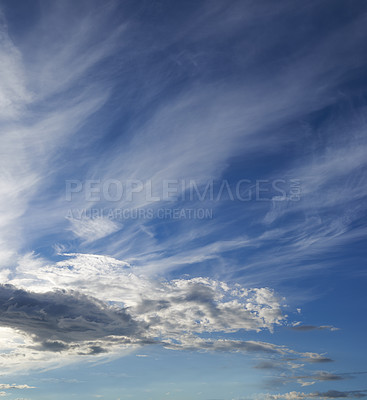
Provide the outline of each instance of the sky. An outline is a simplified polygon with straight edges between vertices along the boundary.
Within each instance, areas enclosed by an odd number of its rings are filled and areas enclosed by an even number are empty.
[[[366,332],[367,143],[366,126],[367,84],[367,2],[358,0],[237,0],[180,1],[160,0],[73,0],[0,0],[0,397],[11,400],[107,399],[246,400],[358,399],[367,397]]]

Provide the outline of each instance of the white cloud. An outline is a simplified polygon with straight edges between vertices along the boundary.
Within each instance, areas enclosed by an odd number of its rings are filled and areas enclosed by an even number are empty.
[[[35,388],[35,387],[24,384],[18,385],[20,384],[0,384],[0,389],[31,389]]]
[[[100,218],[80,218],[82,219],[70,218],[69,220],[71,224],[70,230],[78,237],[84,240],[86,243],[94,241],[107,236],[121,229],[121,225],[107,218],[98,217]]]
[[[313,381],[308,381],[298,380],[297,382],[303,387],[307,386],[311,386],[312,385],[316,383]]]
[[[22,56],[20,52],[16,47],[9,39],[8,31],[4,17],[0,10],[0,40],[3,46],[0,49],[0,73],[3,78],[0,84],[0,118],[7,120],[17,118],[24,110],[24,106],[32,100],[32,94],[25,86],[26,76],[22,61]]]
[[[40,265],[42,260],[29,256],[33,263],[23,259],[16,270],[16,274],[7,282],[24,288],[43,292],[56,288],[80,290],[91,296],[96,296],[104,301],[123,303],[135,319],[142,319],[152,326],[160,327],[164,332],[173,330],[178,331],[235,331],[239,329],[259,330],[265,328],[269,329],[285,320],[281,310],[282,302],[273,291],[267,288],[245,289],[236,286],[231,289],[225,283],[206,278],[182,279],[158,282],[135,274],[128,264],[110,257],[86,254],[69,254],[70,258],[59,262],[54,265]]]

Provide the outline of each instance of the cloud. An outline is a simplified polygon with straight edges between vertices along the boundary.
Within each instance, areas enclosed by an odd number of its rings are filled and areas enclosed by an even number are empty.
[[[254,366],[255,369],[264,370],[280,370],[284,369],[284,366],[277,362],[271,361],[264,361],[260,362]]]
[[[305,375],[290,375],[282,374],[275,382],[278,384],[283,384],[291,382],[292,380],[296,380],[298,384],[299,384],[303,387],[314,385],[318,381],[326,382],[327,381],[338,381],[346,379],[353,377],[354,373],[346,373],[338,374],[332,373],[325,371],[318,371],[311,374]],[[284,366],[283,369],[284,371]]]
[[[76,237],[83,239],[85,243],[92,242],[105,237],[121,229],[121,225],[107,218],[97,217],[99,218],[84,218],[79,219],[75,218],[70,218],[68,219],[71,225],[70,229]]]
[[[315,326],[313,325],[295,325],[297,326],[293,326],[289,329],[291,329],[295,331],[301,331],[299,332],[306,331],[321,330],[325,330],[336,331],[340,329],[330,325]]]
[[[303,387],[311,386],[316,383],[313,381],[309,381],[297,380],[298,383]]]
[[[26,389],[31,389],[35,388],[35,387],[24,384],[19,385],[17,384],[0,384],[0,389],[21,389],[19,390]]]
[[[99,339],[109,335],[137,336],[141,327],[149,327],[152,336],[159,335],[178,335],[182,332],[232,332],[242,329],[250,330],[271,329],[274,324],[280,324],[283,319],[280,307],[274,295],[266,289],[254,289],[243,291],[240,296],[229,292],[229,288],[221,289],[222,283],[207,279],[199,278],[188,280],[177,280],[156,285],[144,280],[139,282],[139,278],[130,273],[127,277],[129,282],[134,281],[141,285],[134,288],[134,296],[127,294],[125,308],[109,307],[101,300],[70,290],[62,290],[40,293],[30,292],[7,285],[0,286],[0,302],[2,313],[0,319],[2,326],[21,330],[33,336],[46,350],[62,351],[69,342]],[[146,290],[142,294],[141,289],[146,284]],[[123,294],[119,301],[123,301]],[[82,287],[84,282],[80,281]]]
[[[0,240],[0,266],[11,265],[21,246],[36,234],[41,236],[58,226],[66,228],[65,215],[65,204],[61,204],[57,194],[59,188],[55,189],[56,177],[60,171],[60,156],[66,158],[80,145],[72,139],[90,119],[92,115],[104,105],[110,94],[110,85],[101,75],[96,80],[83,85],[81,81],[89,80],[91,71],[100,63],[111,55],[120,44],[119,38],[123,31],[123,27],[110,24],[103,27],[103,35],[100,31],[111,13],[112,2],[99,11],[98,16],[82,12],[76,20],[70,17],[70,3],[66,2],[61,5],[47,5],[40,15],[39,25],[29,26],[25,37],[18,36],[9,31],[5,17],[0,10],[0,36],[1,40],[0,53],[1,57],[0,68],[1,74],[4,78],[0,85],[0,115],[2,130],[0,145],[5,152],[1,159],[2,185],[1,208],[5,211],[0,220],[1,233]],[[61,28],[66,20],[69,29]],[[78,11],[74,7],[72,15],[76,15]],[[49,33],[45,36],[44,29]],[[31,214],[26,211],[32,210]]]
[[[307,356],[307,361],[311,363],[325,363],[334,361],[332,359],[321,354],[309,352],[304,352],[306,353],[302,353],[306,358]]]
[[[296,379],[298,383],[302,386],[312,385],[317,381],[338,381],[355,377],[357,375],[363,374],[367,373],[365,372],[338,373],[338,374],[325,371],[318,371],[314,373],[309,375],[290,376],[289,379]]]
[[[68,344],[83,341],[99,339],[111,335],[130,336],[134,334],[138,335],[139,327],[123,309],[112,308],[97,300],[78,293],[61,291],[42,293],[33,293],[18,289],[10,285],[0,285],[0,322],[3,327],[7,327],[24,332],[33,337],[35,342],[39,342],[41,347],[51,351],[59,351],[67,348]]]
[[[201,332],[208,331],[222,331],[229,332],[241,329],[251,330],[272,329],[283,322],[285,318],[282,314],[282,300],[269,288],[244,289],[236,285],[232,287],[222,282],[207,278],[180,279],[160,282],[134,273],[127,263],[105,256],[85,254],[68,254],[69,258],[52,265],[34,256],[29,256],[21,262],[9,283],[32,290],[44,292],[54,287],[67,290],[81,290],[90,297],[97,295],[103,301],[123,303],[133,317],[146,323],[153,329],[172,332],[189,331]]]
[[[4,330],[4,343],[0,343],[7,352],[0,355],[4,362],[4,367],[19,368],[18,360],[28,354],[29,362],[24,368],[40,367],[35,361],[44,360],[46,354],[58,354],[59,362],[71,362],[81,357],[108,357],[143,345],[156,344],[174,350],[237,352],[252,354],[260,353],[279,357],[285,360],[291,358],[314,362],[324,362],[326,357],[317,353],[300,353],[286,347],[265,342],[233,340],[221,337],[241,330],[248,331],[272,330],[278,325],[284,324],[285,318],[282,311],[284,300],[280,298],[270,288],[256,288],[248,289],[207,278],[178,279],[158,281],[134,274],[134,269],[127,263],[108,256],[72,253],[53,265],[31,253],[21,260],[18,267],[6,285],[0,286],[0,322]],[[200,336],[207,333],[219,333],[221,338],[208,340]],[[17,331],[13,342],[7,338]]]
[[[364,390],[346,391],[342,391],[330,390],[326,392],[314,392],[310,393],[296,392],[294,391],[283,394],[279,394],[271,395],[270,394],[263,396],[267,399],[276,400],[280,399],[293,400],[297,400],[313,398],[322,399],[347,398],[362,398],[367,396],[367,392]]]
[[[31,254],[21,259],[13,279],[0,287],[0,322],[3,328],[22,333],[14,343],[6,339],[4,345],[10,346],[10,353],[0,355],[9,364],[12,357],[16,360],[25,352],[34,354],[57,353],[73,360],[76,356],[95,356],[119,352],[123,348],[156,343],[168,348],[183,349],[195,348],[207,351],[233,351],[277,353],[279,349],[270,344],[254,342],[232,342],[220,341],[213,343],[202,341],[194,336],[206,332],[230,333],[241,329],[255,331],[266,329],[272,330],[274,325],[280,325],[284,320],[281,302],[273,291],[267,288],[245,289],[238,286],[231,287],[222,282],[206,278],[182,279],[159,282],[135,275],[128,264],[110,257],[85,254],[68,254],[68,258],[50,266],[46,261]],[[182,338],[184,331],[187,336]]]
[[[302,379],[310,379],[322,381],[332,381],[345,379],[345,376],[331,373],[324,371],[320,371],[308,376],[299,376],[295,378]]]
[[[360,374],[364,374],[366,372],[334,373],[326,371],[318,371],[310,373],[306,373],[302,374],[297,371],[300,370],[301,372],[305,364],[297,364],[286,359],[279,358],[275,360],[268,360],[262,361],[254,366],[255,369],[267,371],[280,372],[272,379],[266,381],[265,388],[273,389],[292,382],[295,381],[303,387],[311,386],[318,382],[340,381],[343,380],[348,379]],[[302,361],[307,361],[316,362],[312,358],[306,358]],[[320,356],[318,362],[324,362],[321,355]],[[299,374],[295,373],[296,370]]]
[[[157,43],[148,47],[144,26],[122,18],[117,24],[112,17],[118,4],[112,1],[102,8],[91,6],[90,12],[71,11],[71,3],[44,6],[41,25],[51,33],[45,37],[40,26],[32,26],[26,36],[14,43],[3,26],[6,86],[4,96],[11,92],[12,104],[7,114],[19,116],[7,130],[2,146],[9,155],[2,166],[9,176],[3,201],[8,217],[3,222],[4,242],[2,258],[8,268],[24,244],[29,248],[41,237],[57,234],[59,241],[69,240],[70,229],[84,246],[98,246],[97,242],[120,229],[115,222],[105,219],[74,221],[64,219],[70,205],[62,201],[63,191],[50,181],[64,176],[102,177],[102,181],[108,179],[149,179],[158,184],[164,179],[194,179],[200,182],[222,175],[233,156],[273,152],[293,140],[285,135],[273,135],[274,131],[335,101],[334,87],[345,78],[345,71],[364,62],[364,58],[343,57],[346,63],[339,63],[341,55],[362,48],[364,38],[354,34],[364,22],[363,16],[338,31],[332,31],[310,45],[302,45],[303,52],[294,52],[290,67],[280,67],[281,63],[268,63],[273,73],[267,74],[260,68],[254,68],[257,62],[264,65],[263,56],[283,44],[286,34],[282,23],[283,15],[306,18],[287,3],[271,9],[253,4],[246,6],[246,12],[235,12],[244,6],[237,2],[227,8],[205,5],[176,31]],[[206,255],[206,247],[187,253],[187,232],[202,229],[184,226],[174,253],[170,253],[172,241],[161,239],[158,250],[154,235],[138,235],[140,221],[133,221],[124,232],[105,245],[109,254],[126,259],[133,259],[150,273],[163,273],[186,265],[220,258],[223,247]],[[276,26],[280,33],[264,40],[245,41],[238,44],[243,51],[234,51],[233,66],[249,72],[243,80],[224,80],[220,83],[209,74],[208,63],[222,60],[208,53],[217,54],[218,32],[231,44],[234,33],[253,34],[254,25],[252,15],[262,27]],[[327,183],[328,171],[344,174],[335,164],[336,159],[347,159],[348,172],[352,174],[363,161],[363,149],[358,150],[355,137],[348,148],[334,148],[319,162],[308,160],[291,172],[307,181],[305,195],[320,192],[319,187]],[[131,109],[140,116],[117,131],[112,146],[101,155],[92,144],[105,136],[110,139],[108,125],[95,137],[82,129],[106,103],[114,94],[128,114]],[[280,278],[279,270],[294,260],[290,253],[301,258],[333,231],[331,227],[311,236],[312,227],[303,226],[298,230],[289,230],[287,235],[294,240],[272,273]],[[274,222],[290,208],[289,201],[276,203],[269,222]],[[260,263],[268,265],[275,260],[273,255],[260,250]],[[195,78],[181,90],[176,90],[188,70]],[[77,196],[72,206],[84,208],[93,207]],[[131,207],[147,206],[150,202],[139,196]],[[257,261],[249,259],[246,268],[259,271]],[[241,238],[234,238],[231,250],[239,249]],[[342,225],[334,234],[338,237],[346,232]],[[169,57],[155,57],[162,51],[169,51]],[[118,66],[109,70],[111,56]],[[261,239],[254,237],[253,244],[260,247]],[[314,7],[303,11],[311,18]],[[113,87],[124,88],[122,93],[113,92]],[[307,228],[308,238],[298,235]],[[173,51],[180,42],[180,55]],[[126,203],[116,203],[113,207],[125,207]],[[113,123],[118,126],[119,119],[114,115]],[[162,76],[170,77],[162,86]],[[291,47],[300,48],[296,39]],[[72,160],[72,162],[59,163],[60,159]],[[61,29],[67,20],[68,30]],[[43,113],[31,112],[39,107]],[[192,54],[192,43],[198,51]],[[20,140],[14,141],[14,131]],[[336,198],[332,192],[327,199]],[[164,151],[165,157],[156,157]],[[33,109],[27,108],[31,100]],[[38,42],[42,36],[42,47]]]
[[[9,36],[4,15],[0,12],[0,37],[3,45],[0,49],[1,60],[0,67],[1,74],[4,78],[0,85],[0,119],[11,119],[19,116],[24,109],[24,106],[32,100],[32,94],[25,86],[25,76],[26,72],[22,64],[22,55],[15,45],[9,40]]]
[[[284,346],[280,346],[265,342],[253,341],[229,340],[231,339],[206,340],[196,336],[190,335],[182,335],[177,339],[164,341],[164,347],[176,350],[188,350],[192,351],[196,350],[203,351],[232,352],[236,352],[251,353],[251,352],[258,353],[278,354],[281,355],[286,354],[290,351]]]

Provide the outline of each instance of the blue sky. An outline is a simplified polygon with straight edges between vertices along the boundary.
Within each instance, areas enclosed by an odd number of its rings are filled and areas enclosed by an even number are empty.
[[[367,177],[366,96],[366,32],[367,4],[363,1],[162,1],[9,1],[0,1],[0,147],[1,151],[0,246],[0,397],[11,399],[145,399],[252,400],[353,399],[366,397],[366,217]]]

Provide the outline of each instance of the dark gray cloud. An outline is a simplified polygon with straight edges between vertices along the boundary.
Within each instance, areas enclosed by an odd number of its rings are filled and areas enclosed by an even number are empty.
[[[313,363],[324,363],[333,362],[334,360],[328,357],[327,357],[319,356],[321,357],[309,358],[307,360],[308,362]]]
[[[255,369],[266,370],[281,370],[285,368],[277,362],[269,361],[263,361],[261,362],[260,362],[254,366]]]
[[[295,331],[303,332],[305,331],[322,330],[326,330],[335,331],[340,329],[330,325],[324,325],[320,326],[310,325],[298,325],[290,328],[291,329]]]
[[[59,341],[56,341],[49,340],[42,342],[42,345],[37,346],[36,349],[41,350],[51,351],[58,352],[60,351],[67,350],[70,346],[63,342]]]
[[[109,336],[129,336],[140,337],[144,324],[135,322],[125,309],[112,307],[94,298],[72,291],[61,290],[43,293],[36,293],[18,289],[11,285],[0,285],[0,324],[4,327],[10,327],[32,336],[35,341],[39,343],[42,349],[52,351],[59,351],[67,349],[71,343],[75,343],[105,338]]]
[[[327,372],[325,371],[319,371],[314,374],[310,375],[298,376],[293,377],[296,379],[308,379],[322,381],[333,381],[342,380],[347,378],[349,377],[345,374],[341,375]]]

